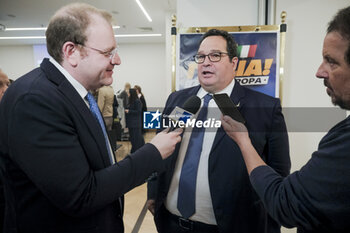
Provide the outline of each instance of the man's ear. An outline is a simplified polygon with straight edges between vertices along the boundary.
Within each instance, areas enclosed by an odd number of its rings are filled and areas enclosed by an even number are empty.
[[[231,61],[233,64],[232,63],[234,70],[236,70],[238,62],[238,57],[233,57]]]
[[[75,67],[77,66],[80,59],[81,59],[80,55],[80,51],[77,44],[76,44],[72,42],[68,41],[63,44],[62,49],[63,56],[65,61],[73,67]]]

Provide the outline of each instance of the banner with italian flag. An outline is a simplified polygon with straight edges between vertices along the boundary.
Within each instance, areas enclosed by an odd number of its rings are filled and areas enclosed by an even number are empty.
[[[280,34],[279,30],[272,30],[268,31],[229,32],[229,34],[233,36],[238,46],[237,49],[237,53],[238,61],[235,74],[235,80],[240,84],[252,89],[274,97],[279,97],[279,78]],[[198,77],[198,65],[194,60],[194,55],[197,53],[200,41],[203,33],[184,33],[177,35],[177,49],[176,53],[177,57],[176,62],[176,90],[180,90],[189,87],[194,86],[199,84]],[[226,56],[221,59],[228,59]]]

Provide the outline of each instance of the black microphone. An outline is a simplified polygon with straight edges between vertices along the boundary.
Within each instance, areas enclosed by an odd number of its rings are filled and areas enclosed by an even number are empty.
[[[201,99],[197,96],[192,96],[186,100],[183,106],[183,109],[193,114],[196,114],[200,107],[201,103]]]
[[[181,127],[178,122],[182,122],[184,124],[196,114],[200,107],[201,103],[201,99],[197,96],[190,96],[185,102],[182,108],[176,106],[173,110],[168,117],[172,122],[172,124],[169,131],[170,132],[176,128]]]

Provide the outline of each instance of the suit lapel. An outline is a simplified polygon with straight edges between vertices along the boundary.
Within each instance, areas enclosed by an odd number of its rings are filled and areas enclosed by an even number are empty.
[[[110,164],[109,156],[103,134],[98,123],[92,114],[84,101],[78,93],[70,83],[64,76],[48,59],[44,59],[40,67],[44,72],[49,80],[55,84],[60,92],[66,97],[66,100],[70,102],[75,108],[85,122],[88,130],[89,130],[91,135],[95,140],[101,152],[103,162],[105,166],[109,166]]]
[[[238,110],[240,110],[244,104],[244,100],[245,92],[244,88],[236,81],[232,92],[230,96],[231,100],[235,103],[234,104],[238,105]],[[220,127],[217,131],[213,144],[211,151],[211,153],[215,150],[221,140],[222,140],[226,133],[223,128],[224,127]]]
[[[187,99],[189,99],[191,96],[196,95],[197,95],[197,93],[200,88],[199,84],[198,86],[196,86],[192,88],[191,88],[187,91],[179,92],[178,96],[175,101],[178,105],[175,106],[183,107],[183,106]],[[175,107],[174,105],[173,107]]]

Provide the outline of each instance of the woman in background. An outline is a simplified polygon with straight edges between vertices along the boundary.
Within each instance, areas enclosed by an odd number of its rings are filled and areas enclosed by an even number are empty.
[[[134,88],[136,91],[137,95],[140,100],[142,104],[142,108],[141,121],[141,130],[143,135],[146,131],[142,126],[143,124],[143,115],[145,111],[146,113],[147,109],[147,105],[143,94],[141,90],[141,87],[139,85],[135,85]]]
[[[132,153],[145,144],[141,129],[142,123],[141,125],[142,113],[142,104],[139,98],[138,97],[135,89],[130,89],[129,94],[129,103],[126,109],[125,108],[126,121],[126,125],[129,130],[130,140],[132,146],[130,154],[131,153]]]

